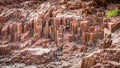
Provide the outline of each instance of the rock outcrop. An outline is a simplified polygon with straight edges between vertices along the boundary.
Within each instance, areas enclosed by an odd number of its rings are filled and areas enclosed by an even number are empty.
[[[100,50],[96,51],[88,56],[84,57],[82,61],[81,68],[102,68],[100,67],[107,68],[119,68],[120,67],[119,60],[120,62],[119,56],[120,58],[120,54],[118,53],[120,53],[119,49],[107,49],[103,50]]]
[[[115,45],[116,45],[113,37],[113,33],[116,36],[115,32],[120,28],[119,16],[114,18],[110,18],[110,19],[105,18],[105,10],[110,8],[106,6],[111,2],[115,2],[114,1],[102,0],[99,1],[95,0],[56,0],[23,0],[0,0],[0,66],[15,63],[23,63],[27,65],[35,64],[38,65],[43,65],[47,66],[47,64],[51,63],[51,61],[55,62],[57,61],[62,62],[67,60],[62,57],[70,58],[74,56],[76,58],[82,59],[82,65],[78,67],[85,68],[91,68],[108,67],[119,68],[119,56],[120,58],[119,51],[119,47],[118,49],[114,49]],[[85,57],[83,57],[87,55],[92,52],[95,52],[89,55],[90,56]],[[67,66],[62,66],[64,67],[59,67],[62,68],[67,68]],[[75,63],[68,60],[71,64]],[[96,53],[97,48],[99,49]],[[5,59],[9,59],[10,60],[5,60]],[[119,43],[119,41],[116,42]],[[80,61],[75,62],[76,63]],[[6,56],[3,55],[8,55]]]

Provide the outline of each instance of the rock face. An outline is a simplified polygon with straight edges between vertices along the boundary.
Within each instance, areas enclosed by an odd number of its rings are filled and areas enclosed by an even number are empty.
[[[119,52],[120,54],[120,50],[118,49],[119,50],[115,49],[107,49],[105,50],[100,50],[95,52],[84,58],[83,58],[81,66],[81,68],[102,68],[100,67],[107,68],[119,68],[120,66],[120,62],[119,64],[120,60],[119,58],[120,56]]]
[[[53,61],[53,62],[60,61],[60,64],[62,64],[62,61],[69,61],[72,65],[76,63],[80,61],[78,61],[74,63],[72,59],[72,62],[66,59],[74,58],[72,56],[79,58],[79,59],[94,51],[96,48],[100,48],[105,49],[94,53],[90,56],[83,58],[81,68],[91,68],[89,67],[96,68],[102,67],[111,66],[111,65],[116,68],[119,63],[119,48],[118,50],[114,49],[108,49],[114,47],[112,41],[114,42],[112,39],[113,34],[111,34],[120,28],[119,16],[116,22],[113,17],[109,20],[104,17],[107,4],[106,5],[107,0],[99,0],[101,1],[93,0],[41,0],[4,0],[0,0],[0,66],[15,63],[23,63],[27,65],[40,65],[45,64],[45,66]],[[58,67],[59,68],[65,68],[69,67],[70,64],[62,67]],[[112,54],[115,54],[116,57],[111,58]],[[48,66],[48,67],[52,68],[56,68],[56,67]],[[113,1],[110,0],[109,4]],[[7,57],[3,56],[7,54]],[[67,57],[64,60],[63,57]],[[79,68],[80,64],[79,63],[78,67]],[[113,61],[115,61],[115,65],[114,63]],[[77,68],[75,67],[73,66],[73,68]],[[106,6],[103,8],[101,7]],[[101,3],[101,5],[98,4]],[[44,65],[43,68],[45,68]],[[81,54],[84,53],[86,54]],[[10,60],[5,60],[8,59]]]

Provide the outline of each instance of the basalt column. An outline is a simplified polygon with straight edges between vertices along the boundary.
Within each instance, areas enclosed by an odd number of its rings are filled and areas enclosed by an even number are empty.
[[[10,41],[13,42],[14,40],[14,36],[16,32],[16,24],[10,24],[9,30],[10,32]],[[16,41],[16,40],[15,39],[15,41]]]
[[[22,23],[17,23],[17,33],[18,35],[22,34]]]
[[[7,23],[2,29],[1,34],[2,32],[2,40],[6,40],[8,38],[9,30],[9,25]]]

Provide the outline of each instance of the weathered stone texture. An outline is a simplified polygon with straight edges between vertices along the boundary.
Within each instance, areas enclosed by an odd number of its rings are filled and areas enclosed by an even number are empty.
[[[82,61],[81,68],[101,68],[102,67],[107,68],[111,67],[109,68],[119,68],[120,66],[119,62],[120,60],[119,58],[120,56],[119,52],[120,54],[120,50],[112,49],[106,49],[104,50],[99,50],[82,59]]]

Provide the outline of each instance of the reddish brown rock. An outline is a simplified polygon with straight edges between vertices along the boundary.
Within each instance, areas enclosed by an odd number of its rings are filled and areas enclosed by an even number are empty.
[[[94,26],[90,26],[88,30],[89,32],[93,32],[95,29],[95,27]]]
[[[17,42],[18,40],[18,38],[17,33],[14,33],[14,42]]]
[[[80,27],[79,26],[77,29],[77,33],[80,37],[82,33],[82,31]]]
[[[0,55],[5,55],[10,53],[11,51],[11,47],[10,49],[9,45],[0,45]]]
[[[40,64],[42,64],[50,62],[52,59],[52,57],[56,57],[54,52],[55,51],[50,49],[44,48],[46,49],[42,48],[27,48],[27,50],[22,51],[16,55],[13,55],[12,60],[11,62],[18,63],[22,62],[26,64],[27,65]],[[25,57],[22,56],[23,54],[24,56]]]
[[[62,19],[62,23],[65,27],[67,23],[67,20],[64,18]]]
[[[112,42],[112,40],[110,39],[103,39],[103,41],[101,43],[101,47],[103,48],[107,48],[111,46]]]
[[[114,31],[114,27],[115,23],[108,22],[108,28],[112,33]]]
[[[72,42],[71,37],[72,39],[72,35],[70,34],[66,34],[63,39],[64,42]]]
[[[42,30],[42,26],[40,25],[38,26],[37,27],[37,32],[34,33],[38,33],[38,37],[36,38],[41,38],[43,33],[42,32],[43,28]],[[43,32],[44,32],[45,31],[43,31]]]
[[[11,54],[9,53],[13,50],[19,49],[19,46],[16,44],[8,44],[4,45],[0,45],[0,55],[4,55]]]
[[[103,23],[101,27],[104,28],[108,28],[108,26],[107,19],[105,18],[103,18]]]
[[[90,27],[89,26],[89,25],[88,21],[82,21],[80,25],[82,29]]]
[[[114,22],[108,22],[108,27],[111,32],[113,32],[120,28],[119,25],[120,27],[120,22],[119,21],[117,22],[112,23]]]
[[[24,31],[25,33],[28,29],[28,27],[26,23],[24,26]]]
[[[76,34],[77,33],[78,23],[75,23],[75,21],[72,25],[72,30],[73,34]]]
[[[104,38],[111,38],[111,34],[110,30],[106,29],[104,29]]]
[[[19,36],[22,32],[22,23],[17,23],[17,34],[19,34]]]
[[[9,25],[7,24],[2,28],[1,32],[2,34],[2,38],[4,41],[7,37],[8,39],[8,33],[9,35],[8,29],[9,31]]]
[[[44,30],[45,34],[46,39],[47,38],[49,37],[49,24],[47,22]]]
[[[37,31],[37,25],[38,27],[37,22],[34,21],[34,33],[38,32]]]
[[[90,37],[88,43],[88,45],[92,45],[96,42],[94,41],[95,39],[95,34],[93,33],[89,33]]]
[[[98,17],[98,19],[97,20],[100,26],[103,24],[103,17]]]
[[[47,45],[47,43],[48,45],[50,40],[48,39],[44,39],[43,41],[42,39],[40,44],[42,47],[46,47]]]
[[[10,24],[9,28],[10,34],[10,35],[14,34],[14,24]]]
[[[54,25],[57,25],[58,28],[61,24],[61,20],[62,22],[61,18],[57,18],[53,19],[54,21]]]
[[[104,31],[99,28],[101,27],[96,27],[98,28],[95,28],[94,32],[96,40],[97,39],[103,39],[104,37]]]
[[[27,31],[27,32],[21,35],[21,41],[24,42],[27,40],[28,40],[29,36],[29,31]]]
[[[84,52],[88,49],[87,46],[83,45],[81,47],[81,51]]]
[[[51,8],[49,9],[48,10],[44,15],[44,19],[46,20],[49,19],[52,15],[52,13],[53,9]]]
[[[55,40],[55,37],[56,27],[52,25],[51,27],[50,25],[50,34],[51,40]]]
[[[108,49],[104,50],[100,50],[96,51],[93,53],[83,58],[82,61],[81,68],[98,68],[96,67],[100,68],[103,67],[107,68],[112,67],[119,68],[119,63],[118,65],[119,62],[117,58],[117,56],[120,56],[120,54],[116,54],[118,51],[119,53],[119,50],[111,49]],[[113,54],[114,54],[114,55],[113,56]]]
[[[82,32],[83,42],[85,44],[86,44],[88,39],[87,40],[88,36],[88,32]]]

